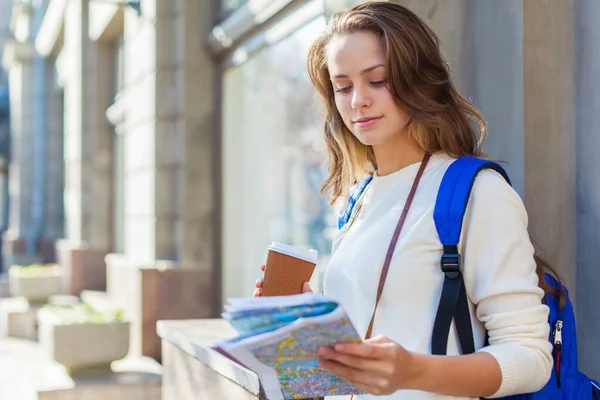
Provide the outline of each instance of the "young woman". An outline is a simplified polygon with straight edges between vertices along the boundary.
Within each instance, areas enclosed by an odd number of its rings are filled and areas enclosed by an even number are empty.
[[[387,2],[369,2],[332,16],[326,30],[310,49],[308,60],[308,71],[313,84],[323,99],[326,108],[325,137],[330,155],[330,174],[322,190],[333,194],[332,202],[348,197],[350,187],[371,173],[373,177],[365,192],[359,213],[355,220],[341,229],[334,241],[333,254],[324,276],[324,294],[340,300],[362,336],[366,334],[375,303],[381,270],[391,238],[418,171],[424,169],[395,250],[373,325],[373,337],[361,344],[338,346],[334,349],[321,349],[322,366],[370,394],[396,400],[498,397],[537,391],[548,382],[552,366],[551,345],[549,341],[548,309],[543,303],[544,292],[539,288],[533,247],[527,231],[527,215],[520,197],[497,172],[487,170],[480,173],[472,190],[460,244],[466,288],[471,306],[476,353],[461,356],[455,331],[451,331],[447,356],[431,356],[431,335],[444,277],[439,266],[442,249],[432,215],[440,182],[446,170],[455,158],[468,155],[482,156],[481,147],[485,134],[485,122],[479,110],[458,94],[451,80],[447,65],[441,55],[437,36],[417,16],[402,6]],[[260,295],[261,280],[257,280],[255,295]],[[311,290],[306,282],[303,291]]]

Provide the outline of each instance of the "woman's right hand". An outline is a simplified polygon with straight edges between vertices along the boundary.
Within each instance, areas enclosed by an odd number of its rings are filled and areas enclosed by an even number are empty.
[[[260,297],[262,294],[262,290],[263,280],[265,280],[261,277],[256,280],[255,285],[255,289],[253,293],[253,297]],[[302,287],[302,293],[312,293],[312,290],[310,286],[309,282],[304,282],[304,283]],[[264,274],[264,272],[267,266],[263,265],[259,268]]]

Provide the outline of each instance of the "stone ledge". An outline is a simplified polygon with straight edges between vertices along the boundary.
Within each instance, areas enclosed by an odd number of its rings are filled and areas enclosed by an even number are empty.
[[[236,332],[224,319],[203,319],[199,320],[165,321],[157,321],[157,332],[161,339],[174,345],[215,372],[245,389],[258,398],[260,391],[260,385],[258,377],[255,373],[211,349],[211,347],[216,341],[236,336]]]

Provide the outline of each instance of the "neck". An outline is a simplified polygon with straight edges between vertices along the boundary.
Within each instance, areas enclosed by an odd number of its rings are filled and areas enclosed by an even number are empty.
[[[380,176],[388,175],[412,164],[422,161],[425,154],[426,153],[411,142],[406,134],[401,134],[392,140],[383,144],[372,146],[377,164],[377,174]]]

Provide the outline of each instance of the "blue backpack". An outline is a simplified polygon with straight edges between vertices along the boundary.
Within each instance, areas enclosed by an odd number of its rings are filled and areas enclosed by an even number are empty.
[[[432,354],[445,355],[452,321],[454,319],[461,348],[463,355],[475,352],[472,327],[466,291],[461,270],[461,257],[458,251],[458,245],[464,216],[473,184],[478,173],[484,169],[492,169],[501,174],[510,185],[510,180],[504,169],[497,163],[472,157],[462,157],[452,163],[443,177],[438,193],[434,210],[434,221],[444,252],[441,258],[441,272],[445,275],[442,292],[432,334]],[[600,387],[597,381],[592,381],[584,374],[578,370],[575,318],[572,304],[568,296],[568,290],[548,272],[545,277],[547,283],[554,288],[562,289],[566,295],[565,305],[561,308],[558,297],[546,292],[545,301],[550,309],[549,322],[551,329],[549,340],[553,345],[554,366],[550,380],[541,390],[535,393],[510,396],[505,399],[518,400],[579,400],[600,399]],[[339,228],[343,227],[350,219],[355,205],[373,177],[371,175],[351,190],[349,202],[339,220]]]

